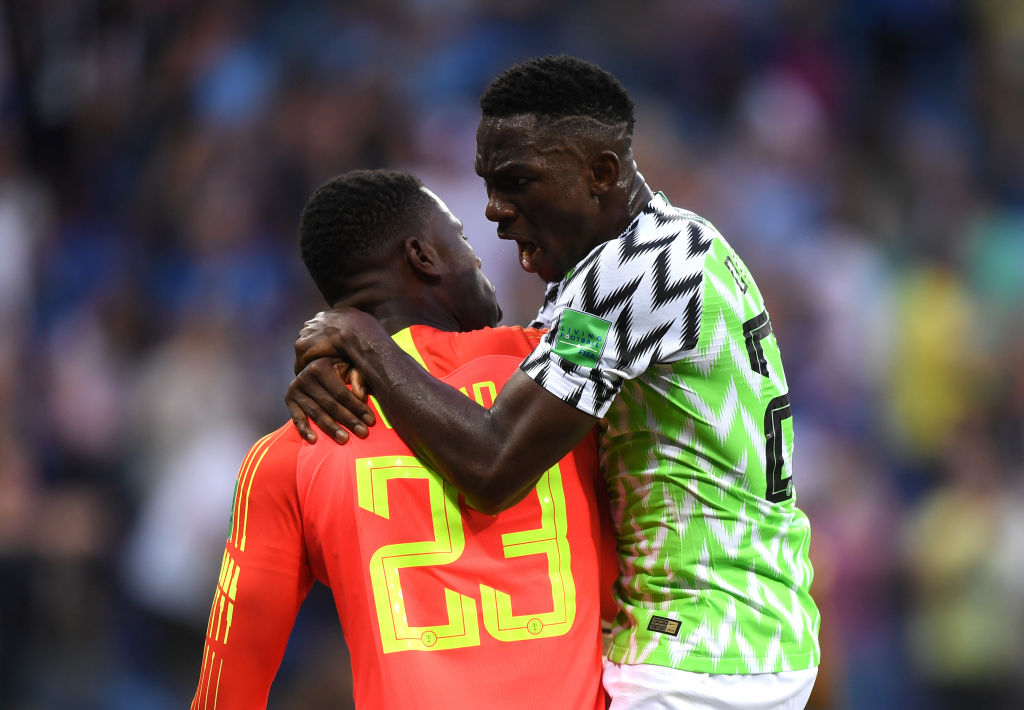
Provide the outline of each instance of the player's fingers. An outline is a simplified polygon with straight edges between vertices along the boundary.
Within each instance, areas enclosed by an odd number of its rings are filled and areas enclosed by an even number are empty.
[[[350,433],[334,419],[336,415],[329,412],[324,406],[324,402],[333,402],[325,390],[307,387],[305,391],[295,394],[294,401],[304,414],[323,431],[339,443],[344,444],[350,439]],[[345,419],[339,412],[337,416],[341,419]]]
[[[362,402],[367,402],[368,396],[368,391],[360,371],[349,368],[348,382],[351,388],[352,393]],[[371,410],[361,414],[361,418],[369,426],[375,425],[375,416]]]
[[[305,398],[299,403],[305,414],[323,430],[336,438],[339,427],[343,427],[360,438],[365,438],[368,434],[367,425],[360,419],[366,405],[358,400],[344,384],[337,378],[332,369],[329,375],[323,376],[322,368],[307,368],[295,380],[298,389]]]
[[[360,372],[341,359],[335,358],[332,361],[333,369],[339,379],[345,382],[354,396],[362,403],[366,403],[369,394],[362,376]],[[373,426],[376,422],[374,413],[367,406],[365,410],[356,412],[368,426]]]
[[[340,427],[345,427],[358,436],[365,437],[368,432],[365,425],[359,420],[360,408],[365,406],[352,395],[337,374],[331,360],[318,360],[303,369],[290,384],[286,398],[291,412],[296,408],[323,430],[341,443],[347,442],[349,434]],[[356,412],[351,411],[356,406]]]
[[[324,311],[320,311],[313,316],[304,323],[304,328],[315,327],[319,324],[325,321],[326,315]]]
[[[305,397],[300,393],[296,394],[292,392],[290,385],[285,398],[285,402],[290,414],[293,423],[303,439],[310,443],[315,443],[317,436],[310,424],[305,412],[299,404],[297,400]]]
[[[316,332],[306,335],[301,334],[294,344],[295,360],[294,366],[296,374],[318,359],[335,358],[337,354],[328,336]]]

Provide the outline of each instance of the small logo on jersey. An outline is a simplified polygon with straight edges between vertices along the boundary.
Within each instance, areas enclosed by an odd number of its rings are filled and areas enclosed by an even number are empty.
[[[726,257],[725,261],[725,265],[732,275],[737,286],[742,293],[746,293],[748,289],[748,285],[746,280],[743,276],[741,271],[733,261],[731,257]]]
[[[589,368],[595,366],[603,351],[611,322],[586,313],[567,308],[563,312],[559,325],[557,338],[553,351],[562,358],[576,365]]]
[[[678,635],[681,625],[679,621],[663,617],[654,616],[650,619],[647,630],[670,635],[674,637]]]

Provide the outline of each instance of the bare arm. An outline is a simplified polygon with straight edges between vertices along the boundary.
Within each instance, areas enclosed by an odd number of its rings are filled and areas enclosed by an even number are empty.
[[[305,366],[307,349],[320,357],[331,351],[356,369],[403,440],[426,462],[459,489],[472,506],[491,514],[509,507],[524,496],[546,470],[572,449],[599,421],[549,393],[521,371],[515,372],[489,410],[428,374],[398,347],[374,318],[357,310],[340,309],[326,313],[318,325],[307,327],[296,344],[297,366]],[[339,377],[324,373],[324,365],[311,365],[320,371],[314,378],[316,392],[306,392],[302,401],[296,401],[301,375],[289,390],[289,407],[297,426],[308,428],[307,411],[324,431],[336,435],[339,408],[345,409],[352,400],[365,407],[356,397],[343,401],[346,390]],[[349,409],[352,422],[364,413]],[[333,402],[317,405],[328,396]]]

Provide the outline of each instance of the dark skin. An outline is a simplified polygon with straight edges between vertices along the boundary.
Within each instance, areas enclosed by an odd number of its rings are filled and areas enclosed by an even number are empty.
[[[507,383],[489,410],[428,375],[396,346],[376,317],[348,306],[320,314],[304,328],[296,345],[296,369],[302,373],[291,385],[286,400],[297,428],[308,440],[315,438],[305,416],[340,441],[348,440],[343,427],[362,437],[372,417],[367,405],[340,383],[331,363],[339,357],[358,372],[385,409],[393,426],[416,454],[461,491],[472,506],[494,514],[515,504],[533,487],[542,474],[568,452],[597,424],[598,419],[562,401],[518,370]],[[488,198],[485,215],[497,224],[498,237],[516,242],[521,266],[549,281],[559,280],[597,245],[617,237],[653,196],[633,162],[625,129],[614,131],[577,118],[543,124],[531,115],[482,120],[477,135],[476,172],[485,180]]]
[[[493,286],[480,269],[481,264],[463,235],[461,223],[437,197],[427,191],[434,200],[412,216],[403,236],[396,239],[393,249],[387,251],[360,272],[345,279],[345,296],[333,304],[336,309],[356,309],[372,317],[377,325],[390,334],[412,325],[425,325],[449,332],[460,332],[495,326],[501,317]],[[317,360],[317,367],[329,373],[333,384],[347,379],[355,395],[342,385],[345,394],[365,408],[366,390],[359,373],[340,360]],[[366,409],[364,423],[350,427],[359,436],[367,436],[366,425],[373,425],[376,419]],[[296,391],[295,400],[304,402],[306,395]],[[400,356],[413,361],[401,351]],[[348,440],[346,431],[341,440]]]

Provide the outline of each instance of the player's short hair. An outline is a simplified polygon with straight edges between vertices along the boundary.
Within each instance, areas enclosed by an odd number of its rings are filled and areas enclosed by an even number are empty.
[[[409,219],[415,219],[417,211],[432,200],[417,177],[406,173],[388,170],[354,170],[333,178],[315,190],[302,211],[299,224],[299,237],[301,256],[318,289],[329,304],[333,304],[345,293],[347,278],[362,271],[396,242]]]
[[[483,116],[487,118],[531,114],[543,119],[554,119],[566,117],[587,117],[609,126],[627,124],[628,135],[632,135],[634,123],[634,102],[620,82],[612,75],[594,63],[565,55],[550,55],[545,57],[532,59],[516,64],[495,78],[487,87],[480,100]]]

